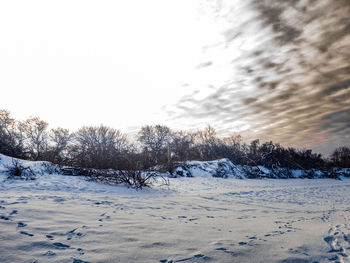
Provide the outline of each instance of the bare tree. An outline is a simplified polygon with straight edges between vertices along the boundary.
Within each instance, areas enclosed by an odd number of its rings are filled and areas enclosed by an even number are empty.
[[[68,161],[67,159],[69,154],[68,149],[69,144],[71,141],[72,136],[69,130],[61,128],[57,128],[55,129],[51,129],[49,135],[49,145],[47,149],[47,151],[44,157],[44,159],[50,161],[54,163],[59,164],[67,163]]]
[[[9,111],[5,110],[0,110],[0,152],[7,155],[14,157],[23,158],[25,157],[24,152],[24,141],[25,137],[19,128],[19,124],[16,120],[12,118]]]
[[[194,143],[192,134],[181,131],[176,132],[172,133],[172,137],[171,144],[170,143],[172,158],[177,161],[184,161],[189,159],[191,154],[191,148],[193,144]]]
[[[165,126],[158,125],[154,126],[146,126],[142,127],[138,134],[137,140],[139,141],[144,148],[144,152],[149,152],[151,156],[152,162],[155,164],[167,161],[167,154],[168,145],[171,139],[171,130]]]
[[[48,133],[47,131],[48,123],[36,117],[30,118],[24,121],[19,123],[19,127],[20,131],[24,133],[25,139],[25,146],[26,152],[29,156],[30,159],[34,160],[38,160],[43,158],[47,150],[48,146]]]
[[[202,130],[199,131],[194,134],[195,148],[198,153],[200,160],[211,160],[216,158],[220,158],[221,156],[218,151],[220,141],[217,136],[214,128],[210,126],[209,125],[206,129]]]
[[[0,152],[9,155],[13,155],[14,153],[14,149],[15,139],[13,135],[15,128],[15,120],[10,116],[10,112],[9,112],[5,110],[0,110]]]
[[[339,147],[336,149],[334,151],[331,155],[331,160],[334,164],[336,166],[347,168],[349,168],[350,166],[350,147],[344,146],[343,147]]]
[[[83,127],[74,134],[72,147],[70,148],[74,163],[79,166],[92,168],[113,168],[118,169],[121,163],[121,160],[128,150],[129,146],[126,136],[119,131],[102,125],[98,127]]]

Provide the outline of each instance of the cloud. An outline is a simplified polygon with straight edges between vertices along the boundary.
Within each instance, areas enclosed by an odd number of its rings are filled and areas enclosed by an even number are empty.
[[[203,63],[202,63],[197,66],[197,68],[202,68],[211,66],[213,63],[214,62],[208,61]]]
[[[331,0],[316,1],[312,0],[277,0],[272,2],[267,0],[252,0],[244,6],[245,13],[237,14],[229,1],[220,1],[220,8],[228,12],[219,12],[222,18],[228,22],[228,27],[223,34],[224,52],[240,49],[240,56],[235,58],[229,66],[234,73],[230,79],[223,79],[221,85],[199,101],[192,96],[183,97],[177,104],[179,118],[189,118],[193,120],[207,120],[223,134],[234,132],[241,129],[243,137],[258,138],[277,141],[283,144],[299,147],[311,147],[327,152],[340,143],[350,144],[350,105],[350,21],[347,16],[350,12],[350,2],[346,0],[335,1]],[[239,15],[243,17],[240,22],[231,18]],[[209,65],[215,70],[216,61],[211,61]],[[242,130],[242,121],[248,124],[246,130]]]

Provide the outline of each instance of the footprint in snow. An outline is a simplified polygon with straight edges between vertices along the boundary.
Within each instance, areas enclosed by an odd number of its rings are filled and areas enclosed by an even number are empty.
[[[6,216],[0,216],[0,219],[7,221],[10,221],[10,218]]]
[[[26,227],[28,225],[22,222],[18,222],[17,225],[18,228]]]
[[[50,250],[46,252],[42,255],[47,256],[54,256],[57,254]]]
[[[285,259],[277,262],[280,263],[311,263],[309,262],[316,263],[320,263],[317,261],[310,261],[310,259],[296,258],[289,258]]]
[[[77,252],[78,251],[80,255],[84,255],[85,253],[83,249],[81,248],[77,248]]]
[[[295,249],[291,248],[288,249],[288,252],[292,254],[297,254],[306,256],[310,256],[309,251],[309,249],[305,246],[300,246],[296,248]]]
[[[67,236],[67,240],[71,240],[74,236],[76,238],[80,238],[80,237],[84,236],[84,234],[80,232],[76,231],[79,229],[77,228],[75,228],[69,231],[64,234],[65,235]],[[54,237],[51,235],[46,235],[46,237],[50,238],[50,239]],[[49,236],[51,237],[48,237]]]
[[[64,203],[64,201],[67,201],[65,199],[61,197],[58,197],[53,200],[53,201],[57,203]]]
[[[183,262],[196,260],[201,258],[202,259],[207,260],[205,259],[209,259],[209,257],[204,256],[206,255],[201,254],[197,254],[191,257],[175,260],[162,259],[158,261],[161,263],[172,263]]]
[[[227,249],[228,248],[223,247],[217,248],[214,250],[221,251],[230,255],[234,257],[238,256],[237,255],[236,253],[232,251]]]
[[[347,225],[338,225],[330,228],[328,232],[328,236],[324,237],[324,241],[329,245],[330,249],[328,252],[329,253],[333,254],[331,258],[328,260],[333,261],[344,262],[344,258],[349,258],[349,254],[348,250],[350,250],[350,236],[349,229],[345,226]]]
[[[23,231],[18,232],[23,235],[30,236],[28,237],[32,237],[35,235],[30,233]]]
[[[51,240],[55,239],[54,238],[54,236],[49,234],[47,234],[46,237],[47,238]]]
[[[99,218],[98,220],[99,222],[103,222],[105,220],[109,220],[111,217],[107,215],[106,217],[106,213],[102,213],[104,214],[99,215],[105,218]]]
[[[10,214],[9,213],[10,217],[12,215],[18,214],[18,210],[12,210]]]
[[[87,261],[84,261],[80,259],[73,258],[73,259],[72,263],[91,263]]]
[[[70,246],[62,243],[60,242],[56,242],[52,244],[58,249],[65,249],[70,248]]]

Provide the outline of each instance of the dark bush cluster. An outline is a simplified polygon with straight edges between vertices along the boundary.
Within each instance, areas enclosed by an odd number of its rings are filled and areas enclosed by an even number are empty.
[[[18,160],[14,159],[12,161],[12,165],[9,165],[6,167],[7,169],[6,173],[8,174],[8,178],[10,179],[27,180],[35,180],[35,174],[31,168],[23,166]]]
[[[271,141],[262,143],[258,140],[254,140],[248,144],[243,142],[241,136],[237,135],[220,138],[212,127],[194,132],[174,131],[167,127],[159,125],[142,127],[133,141],[128,140],[127,136],[115,129],[103,125],[96,127],[83,127],[76,132],[72,133],[68,130],[60,128],[49,130],[46,122],[36,118],[30,118],[24,121],[15,121],[7,110],[0,110],[0,153],[10,156],[31,160],[40,160],[49,161],[56,164],[84,168],[124,170],[143,170],[156,166],[166,167],[169,171],[173,169],[174,162],[193,160],[207,161],[223,158],[227,158],[235,164],[254,166],[261,165],[271,169],[278,169],[282,167],[288,169],[322,169],[334,167],[350,167],[350,148],[345,146],[337,148],[328,159],[308,149],[297,149],[290,147],[285,147]],[[287,178],[289,172],[284,172],[283,176]]]
[[[124,185],[132,188],[139,189],[150,186],[155,179],[159,177],[161,179],[166,183],[166,179],[154,172],[143,172],[139,170],[123,170],[101,169],[75,168],[71,167],[62,167],[59,172],[64,175],[75,176],[82,176],[86,177],[88,181],[96,182],[111,185]]]

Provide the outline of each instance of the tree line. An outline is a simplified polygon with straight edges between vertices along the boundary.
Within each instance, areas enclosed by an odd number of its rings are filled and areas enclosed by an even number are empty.
[[[74,132],[62,128],[48,129],[48,123],[36,117],[29,118],[23,121],[14,120],[8,110],[0,110],[0,153],[13,157],[36,161],[49,161],[56,164],[86,168],[107,169],[146,169],[158,165],[162,165],[170,168],[173,163],[179,161],[197,160],[204,161],[227,158],[235,164],[249,165],[253,166],[262,165],[269,168],[280,167],[295,169],[323,169],[333,167],[350,167],[350,147],[346,146],[337,148],[328,158],[317,153],[313,153],[311,149],[298,149],[291,147],[284,147],[277,143],[254,140],[249,143],[243,143],[241,135],[233,135],[222,138],[217,135],[214,128],[210,127],[195,132],[173,131],[169,127],[158,125],[141,127],[134,141],[129,140],[126,135],[116,129],[102,125],[98,126],[85,126]]]

